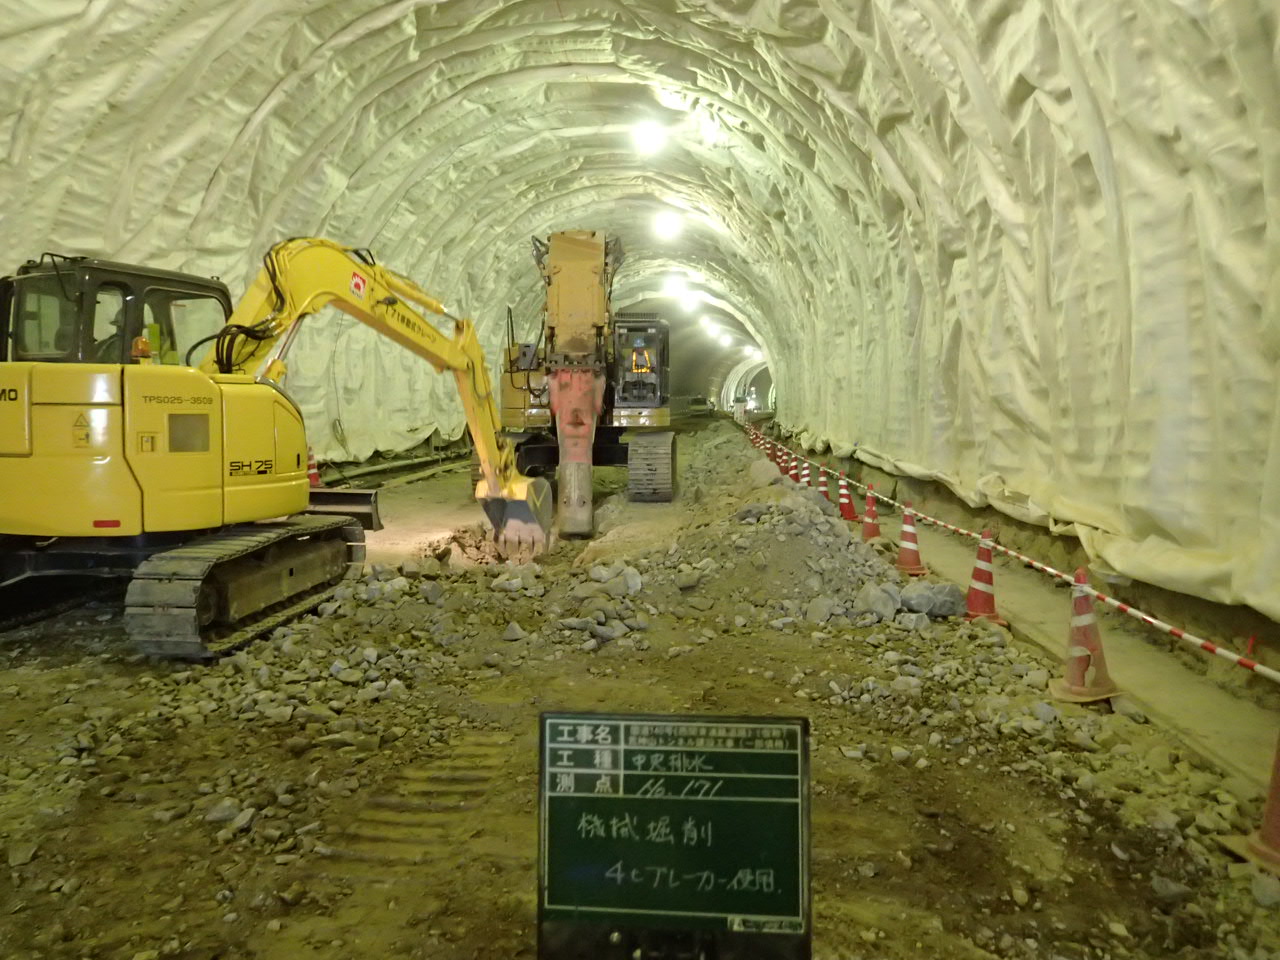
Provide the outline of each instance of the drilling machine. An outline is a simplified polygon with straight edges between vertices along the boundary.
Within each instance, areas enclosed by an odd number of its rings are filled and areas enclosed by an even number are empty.
[[[542,325],[536,342],[516,343],[511,325],[501,387],[503,431],[515,443],[518,469],[532,476],[555,469],[558,483],[558,525],[561,536],[590,536],[593,532],[592,474],[595,465],[627,466],[629,500],[670,502],[674,493],[675,444],[670,425],[669,368],[669,330],[657,315],[613,314],[610,301],[613,279],[623,260],[621,243],[592,230],[554,232],[546,241],[533,237],[533,254],[547,290]]]

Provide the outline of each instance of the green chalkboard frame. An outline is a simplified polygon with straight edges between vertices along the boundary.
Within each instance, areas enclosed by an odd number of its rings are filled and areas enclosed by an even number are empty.
[[[538,960],[811,960],[809,722],[802,717],[628,714],[556,711],[539,715]],[[690,739],[697,732],[727,734],[729,739]],[[702,760],[723,772],[702,774],[696,767]],[[747,855],[769,869],[742,869]],[[636,772],[634,765],[661,761],[659,769]],[[779,813],[795,827],[777,830]],[[639,746],[645,742],[711,745]],[[667,731],[666,740],[645,735],[652,731]],[[579,736],[565,739],[570,726]]]

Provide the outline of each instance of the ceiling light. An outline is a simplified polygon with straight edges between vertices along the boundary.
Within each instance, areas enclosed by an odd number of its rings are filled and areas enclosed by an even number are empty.
[[[662,294],[667,297],[680,297],[685,294],[687,290],[687,286],[683,277],[673,274],[665,278],[662,285]]]
[[[679,236],[683,228],[683,219],[680,214],[672,210],[663,210],[654,215],[652,226],[655,236],[662,240],[670,240]]]
[[[696,310],[701,306],[703,299],[703,295],[701,291],[693,290],[684,290],[680,296],[682,310],[687,313]]]
[[[631,136],[634,148],[637,152],[643,155],[649,155],[657,153],[665,146],[668,134],[666,128],[655,121],[642,121],[632,126],[631,131]]]
[[[726,347],[730,346],[732,342],[732,337],[728,333],[720,334],[719,341],[722,347]]]

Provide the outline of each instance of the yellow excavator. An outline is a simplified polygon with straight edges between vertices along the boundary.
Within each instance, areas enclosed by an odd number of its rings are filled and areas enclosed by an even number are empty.
[[[203,660],[244,642],[316,603],[328,588],[358,570],[364,558],[363,528],[376,513],[366,501],[347,516],[330,502],[312,506],[307,470],[308,447],[301,412],[282,388],[287,352],[302,319],[326,306],[335,306],[455,377],[483,474],[476,491],[502,551],[520,557],[537,555],[548,545],[554,507],[549,483],[517,472],[512,444],[500,434],[499,411],[474,325],[451,314],[416,284],[376,263],[368,251],[314,238],[292,238],[271,248],[257,277],[233,311],[228,290],[219,280],[109,261],[46,255],[0,281],[0,587],[37,575],[130,575],[124,622],[144,653]],[[449,334],[427,319],[424,311],[449,321]]]

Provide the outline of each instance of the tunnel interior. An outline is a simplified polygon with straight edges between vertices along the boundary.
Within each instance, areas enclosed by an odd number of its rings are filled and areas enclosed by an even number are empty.
[[[111,0],[86,6],[63,0],[17,9],[5,38],[4,182],[21,206],[0,221],[0,238],[14,261],[48,250],[101,255],[220,276],[240,290],[266,248],[281,237],[319,234],[364,247],[475,318],[496,363],[507,306],[531,319],[541,294],[527,239],[561,228],[596,228],[621,237],[628,251],[616,301],[691,300],[758,345],[776,383],[778,424],[811,447],[849,454],[896,474],[939,481],[967,503],[1077,535],[1097,564],[1117,574],[1280,616],[1276,435],[1276,11],[1271,4],[1024,3],[604,2],[585,0],[205,3],[165,7]],[[322,315],[302,332],[291,382],[321,459],[357,460],[464,428],[452,387],[345,319]]]

